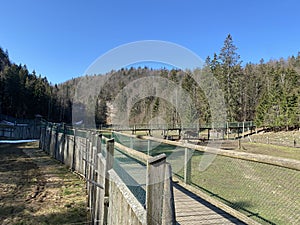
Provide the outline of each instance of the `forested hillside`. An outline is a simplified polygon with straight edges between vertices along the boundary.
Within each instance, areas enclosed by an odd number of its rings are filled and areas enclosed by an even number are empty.
[[[208,71],[216,77],[223,92],[227,108],[227,115],[228,121],[245,121],[254,120],[257,126],[264,126],[272,128],[288,129],[299,128],[300,124],[300,51],[297,56],[292,56],[286,59],[276,59],[266,62],[262,59],[258,64],[250,63],[243,63],[231,36],[228,35],[220,52],[206,58],[206,65],[203,71]],[[0,113],[23,118],[31,118],[38,114],[49,120],[59,122],[63,121],[68,123],[72,122],[72,104],[77,85],[81,78],[73,79],[58,85],[50,84],[47,79],[37,75],[34,71],[30,73],[24,65],[17,65],[9,61],[8,53],[0,49]],[[211,123],[211,113],[209,109],[209,102],[204,93],[190,75],[193,71],[154,69],[146,68],[126,68],[110,73],[105,85],[98,96],[84,96],[87,99],[96,101],[95,107],[84,110],[95,110],[96,124],[103,124],[107,122],[107,115],[108,107],[114,100],[118,93],[132,81],[142,77],[153,76],[163,77],[173,81],[189,93],[193,101],[193,107],[189,113],[201,124]],[[173,105],[162,99],[155,96],[140,100],[131,110],[130,123],[148,123],[151,119],[159,115],[170,124],[180,124],[180,118]],[[86,78],[92,80],[94,76]]]
[[[59,87],[56,85],[51,85],[47,80],[47,78],[37,75],[35,71],[29,72],[25,65],[17,65],[11,62],[10,61],[7,51],[5,53],[1,47],[0,50],[0,113],[18,118],[33,118],[38,114],[51,121],[62,121],[71,122],[70,114],[71,110],[71,101],[61,97],[61,91],[65,91],[64,89]]]

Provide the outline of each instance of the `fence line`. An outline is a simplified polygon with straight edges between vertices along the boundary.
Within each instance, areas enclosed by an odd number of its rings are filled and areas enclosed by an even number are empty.
[[[138,136],[115,132],[115,138],[121,140],[123,144],[138,147],[141,151],[151,145],[156,147],[147,149],[147,153],[151,156],[164,152],[168,154],[167,160],[171,164],[175,174],[187,185],[194,187],[226,205],[263,224],[300,224],[300,205],[299,198],[300,176],[300,160],[295,160],[241,152],[208,148],[204,146],[200,146],[172,141],[146,136]],[[210,166],[203,170],[201,168],[201,163],[206,162],[211,154],[216,155]]]
[[[300,147],[300,137],[295,138],[295,137],[290,139],[280,138],[271,138],[267,136],[262,136],[263,135],[259,136],[252,136],[250,140],[249,140],[250,142],[266,144],[276,145],[283,146],[298,148]],[[247,138],[246,141],[248,141]]]
[[[13,139],[23,139],[21,140],[30,139],[38,139],[40,136],[41,129],[41,125],[39,124],[32,123],[30,124],[22,124],[6,125],[0,124],[0,137],[4,138]]]
[[[124,133],[116,132],[113,134],[117,134],[131,138],[138,138],[144,140],[148,140],[160,143],[162,143],[179,147],[196,150],[202,152],[210,153],[222,156],[250,161],[269,164],[277,166],[284,167],[291,169],[294,169],[300,171],[300,161],[298,160],[289,159],[277,157],[258,154],[231,151],[213,148],[211,147],[195,145],[194,144],[178,142],[162,139],[157,138],[149,136],[132,135]],[[185,157],[188,159],[191,157]]]
[[[142,205],[126,183],[119,174],[116,156],[117,151],[122,151],[122,146],[114,141],[114,139],[108,139],[96,132],[91,130],[80,130],[67,128],[62,125],[49,124],[41,129],[40,140],[40,147],[46,152],[54,158],[60,161],[83,176],[87,182],[88,206],[92,224],[130,224],[134,221],[134,224],[175,224],[175,215],[173,191],[172,187],[171,166],[165,160],[165,154],[158,157],[139,156],[146,160],[147,168],[146,186],[145,189],[146,194],[145,205]],[[136,150],[127,148],[126,157],[129,157],[128,153],[134,153]],[[157,173],[161,175],[157,181]],[[135,154],[130,155],[134,158]],[[152,165],[155,165],[154,170]]]

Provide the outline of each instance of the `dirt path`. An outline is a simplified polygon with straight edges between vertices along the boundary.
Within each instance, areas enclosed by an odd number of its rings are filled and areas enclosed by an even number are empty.
[[[86,208],[86,194],[84,181],[79,179],[77,175],[70,173],[65,166],[52,159],[39,149],[37,143],[31,143],[29,144],[0,144],[0,224],[4,225],[13,224],[17,225],[45,224],[87,224],[88,218]]]

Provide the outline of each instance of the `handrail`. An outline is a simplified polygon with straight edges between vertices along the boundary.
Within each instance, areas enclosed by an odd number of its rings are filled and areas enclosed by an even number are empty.
[[[210,153],[227,157],[240,159],[250,161],[268,164],[283,167],[300,171],[300,162],[299,160],[289,159],[279,157],[271,156],[260,154],[248,153],[232,151],[224,150],[216,148],[196,145],[188,143],[177,142],[148,136],[132,135],[119,132],[114,132],[114,133],[122,135],[129,137],[138,138],[144,140],[149,140],[167,144],[176,146],[180,147],[193,149],[202,152],[206,152]]]

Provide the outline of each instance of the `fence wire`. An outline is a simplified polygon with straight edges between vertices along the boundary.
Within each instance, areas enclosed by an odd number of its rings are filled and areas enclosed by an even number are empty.
[[[192,166],[191,179],[193,184],[217,198],[232,207],[244,213],[254,219],[263,224],[300,224],[300,198],[299,194],[300,188],[300,175],[299,171],[266,164],[221,156],[217,156],[208,169],[202,172],[198,169],[200,161],[203,156],[200,152],[194,152],[192,159]]]
[[[203,152],[191,150],[191,166],[190,179],[191,185],[195,186],[209,195],[226,204],[262,224],[300,224],[300,171],[263,163],[251,161],[219,155],[215,157],[211,164],[203,172],[200,166],[201,160],[205,160]],[[160,143],[160,144],[152,142],[151,145],[156,147],[148,149],[149,143],[147,140],[134,139],[133,144],[129,137],[122,137],[122,143],[128,146],[133,145],[135,149],[145,152],[149,152],[153,156],[163,152],[167,154],[167,161],[171,164],[173,172],[182,179],[184,179],[185,148]]]

